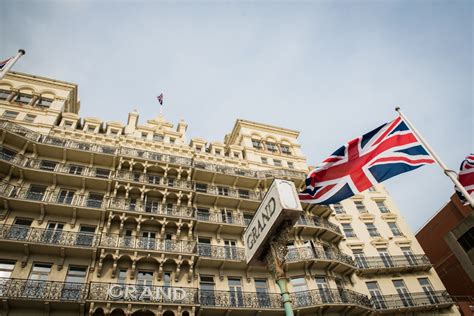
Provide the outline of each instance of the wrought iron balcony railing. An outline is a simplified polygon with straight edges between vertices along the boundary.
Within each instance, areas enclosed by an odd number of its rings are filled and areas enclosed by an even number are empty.
[[[194,254],[196,253],[196,241],[176,240],[171,240],[145,237],[123,236],[117,234],[103,235],[101,237],[100,246],[104,248],[112,247],[117,248],[149,250],[163,252],[177,253]]]
[[[198,248],[198,255],[202,257],[206,257],[216,259],[243,261],[245,260],[245,249],[240,247],[230,246],[217,246],[208,244],[198,243],[197,250]]]
[[[371,300],[365,295],[351,290],[343,289],[336,289],[322,288],[317,290],[311,290],[292,293],[291,292],[290,297],[294,307],[308,307],[322,305],[357,305],[368,309],[372,309]]]
[[[181,217],[190,218],[194,217],[194,212],[192,207],[183,206],[179,206],[175,204],[163,204],[157,201],[149,201],[145,204],[144,200],[138,199],[112,198],[109,207],[113,209],[138,212],[142,212],[160,215]]]
[[[188,166],[192,166],[192,159],[187,157],[183,157],[160,153],[154,152],[138,149],[126,147],[122,147],[118,150],[118,154],[125,156],[137,157],[149,160],[152,160],[166,162],[183,165]]]
[[[118,179],[137,182],[144,183],[152,185],[166,186],[171,187],[185,189],[192,189],[192,185],[191,181],[172,179],[174,178],[166,178],[156,175],[149,175],[140,173],[136,173],[128,171],[121,170],[116,172],[116,178]]]
[[[242,169],[234,167],[230,167],[221,165],[214,164],[200,161],[194,161],[194,163],[193,164],[195,168],[200,169],[226,174],[240,176],[252,177],[256,177],[256,172],[251,170]]]
[[[231,188],[229,187],[215,186],[199,183],[195,183],[194,188],[196,192],[200,192],[214,195],[225,196],[236,198],[241,198],[253,200],[261,200],[260,192],[256,191],[238,189]]]
[[[371,298],[374,309],[380,311],[384,311],[408,309],[438,306],[439,307],[445,306],[446,307],[451,305],[454,303],[447,291],[425,291],[427,292],[407,293],[403,295],[391,295],[375,296]]]
[[[396,255],[398,256],[370,257],[357,257],[355,260],[358,268],[363,271],[364,270],[374,269],[379,270],[390,269],[405,268],[430,267],[432,266],[427,256],[425,255]]]
[[[137,285],[139,284],[126,284],[110,283],[92,282],[90,285],[88,300],[95,301],[116,301],[162,303],[171,303],[183,305],[198,305],[198,289],[196,288],[169,286]]]
[[[225,291],[199,290],[199,302],[201,306],[212,307],[219,307],[227,309],[232,308],[241,309],[241,308],[264,309],[281,309],[282,307],[281,295],[273,293],[261,293],[237,291]]]
[[[280,178],[278,177],[288,178],[305,179],[306,177],[306,173],[300,171],[284,169],[270,169],[268,170],[261,170],[257,171],[257,177],[262,178]]]
[[[350,256],[343,253],[339,251],[318,249],[318,248],[314,249],[311,247],[298,247],[289,249],[286,258],[286,262],[295,262],[309,260],[323,260],[338,261],[354,267],[355,268],[355,264],[354,260]]]
[[[49,281],[33,280],[6,278],[0,278],[0,298],[36,300],[49,301],[74,302],[83,302],[87,298],[88,288],[87,284],[80,283]]]
[[[225,212],[225,214],[217,212],[206,212],[198,210],[196,212],[196,216],[199,221],[203,221],[219,223],[231,224],[238,225],[244,225],[243,217],[240,215],[233,213],[229,212]]]
[[[305,215],[300,217],[297,223],[297,225],[311,226],[322,227],[326,228],[340,235],[343,235],[339,226],[330,222],[326,219],[318,216],[309,216]]]
[[[58,230],[53,230],[36,228],[20,225],[0,225],[0,239],[7,240],[27,242],[39,244],[48,244],[57,246],[84,247],[91,248],[97,246],[100,239],[100,235],[91,233],[81,232],[74,232]]]

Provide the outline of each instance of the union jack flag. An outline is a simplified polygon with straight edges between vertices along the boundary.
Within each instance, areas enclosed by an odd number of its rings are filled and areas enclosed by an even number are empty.
[[[14,57],[11,57],[5,60],[1,61],[0,62],[0,70],[2,70],[7,63],[8,65],[8,62]]]
[[[394,121],[384,124],[364,135],[354,139],[338,149],[320,165],[310,172],[306,180],[306,189],[298,195],[301,201],[314,204],[332,204],[341,201],[367,189],[376,184],[402,173],[413,170],[423,165],[434,163],[434,161],[401,117],[397,117]]]
[[[474,190],[474,154],[469,154],[466,158],[461,164],[459,173],[458,178],[459,182],[464,186],[469,195],[473,196]],[[462,203],[466,204],[467,200],[456,187],[456,191]]]

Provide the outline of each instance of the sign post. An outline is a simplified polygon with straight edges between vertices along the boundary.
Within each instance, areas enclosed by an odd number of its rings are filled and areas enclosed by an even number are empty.
[[[287,287],[288,279],[284,270],[284,266],[286,262],[287,246],[290,231],[303,212],[294,184],[290,181],[275,179],[272,183],[244,234],[245,242],[245,251],[248,265],[266,265],[268,269],[272,272],[281,292],[283,302],[286,316],[294,316]]]

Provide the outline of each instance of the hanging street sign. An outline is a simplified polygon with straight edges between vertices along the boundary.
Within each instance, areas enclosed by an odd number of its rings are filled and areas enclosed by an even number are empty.
[[[245,246],[245,252],[248,265],[264,265],[262,256],[268,247],[268,242],[271,237],[278,233],[278,229],[283,222],[288,222],[291,227],[298,221],[303,212],[301,204],[299,200],[298,195],[293,182],[279,179],[274,179],[269,189],[264,197],[251,222],[246,229],[244,234]]]

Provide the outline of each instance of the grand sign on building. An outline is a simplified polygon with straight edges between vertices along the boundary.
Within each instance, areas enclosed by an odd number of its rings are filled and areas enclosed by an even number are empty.
[[[262,264],[262,256],[269,240],[277,231],[280,226],[283,222],[288,221],[290,225],[294,225],[302,213],[302,208],[293,182],[277,179],[275,179],[272,183],[247,229],[244,236],[245,240],[245,251],[247,260],[247,264]]]

